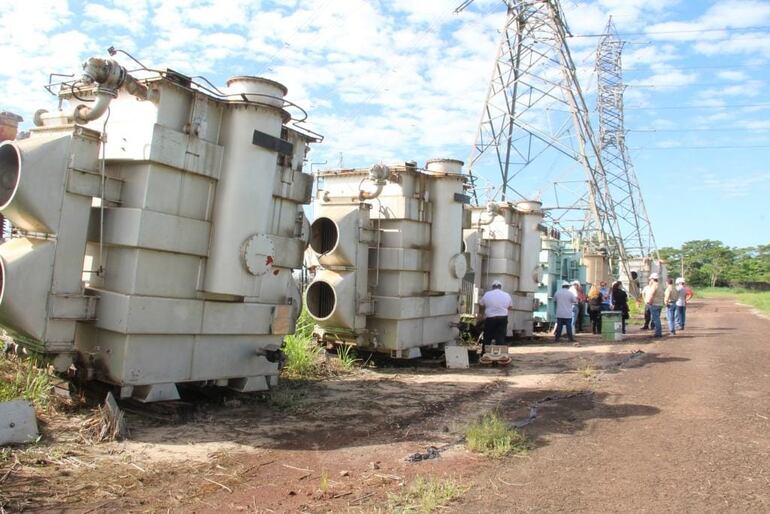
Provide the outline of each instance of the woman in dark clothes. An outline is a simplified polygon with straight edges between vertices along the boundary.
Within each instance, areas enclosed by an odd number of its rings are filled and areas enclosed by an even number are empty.
[[[629,317],[628,297],[627,293],[623,290],[621,281],[617,281],[613,283],[611,290],[611,301],[613,306],[613,310],[622,312],[622,333],[626,334],[626,321]]]
[[[588,294],[588,310],[592,325],[592,334],[601,334],[601,320],[602,300],[602,296],[599,290],[596,286],[592,286]]]

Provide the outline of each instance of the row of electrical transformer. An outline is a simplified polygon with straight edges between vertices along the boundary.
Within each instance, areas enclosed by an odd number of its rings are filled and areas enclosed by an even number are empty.
[[[192,79],[169,70],[138,81],[114,61],[92,58],[84,65],[83,88],[62,87],[58,112],[37,111],[29,138],[0,143],[0,211],[14,226],[14,236],[0,246],[0,323],[20,347],[47,356],[58,370],[116,385],[121,396],[148,402],[178,398],[177,383],[224,386],[243,391],[265,391],[277,382],[283,337],[293,332],[303,301],[292,272],[302,266],[308,244],[316,276],[306,289],[305,305],[317,324],[314,333],[322,343],[348,343],[401,358],[418,357],[421,347],[457,344],[460,315],[476,313],[478,296],[496,279],[515,298],[509,326],[513,335],[531,335],[538,287],[551,284],[550,256],[564,252],[564,243],[544,232],[539,202],[500,203],[482,207],[469,207],[461,161],[435,159],[422,168],[413,163],[319,173],[315,220],[310,227],[303,206],[311,202],[314,177],[302,170],[310,144],[321,138],[291,123],[283,85],[258,77],[233,77],[225,93],[198,86]],[[548,305],[553,291],[547,291],[540,304]],[[547,308],[544,323],[553,313]]]

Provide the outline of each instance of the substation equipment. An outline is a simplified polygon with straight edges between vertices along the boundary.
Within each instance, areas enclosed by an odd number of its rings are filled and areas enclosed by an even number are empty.
[[[500,281],[503,290],[512,296],[513,310],[508,312],[507,338],[532,337],[534,325],[533,312],[536,307],[535,293],[540,281],[539,257],[541,246],[543,212],[539,201],[521,201],[516,203],[506,202],[491,202],[485,207],[471,207],[471,227],[464,230],[464,238],[469,264],[469,271],[466,277],[464,290],[468,297],[466,303],[469,307],[466,312],[474,315],[479,312],[478,302],[484,292],[490,290],[493,282]]]
[[[586,277],[587,270],[583,260],[583,254],[578,248],[575,240],[562,240],[560,233],[554,230],[549,230],[542,237],[542,247],[539,258],[540,272],[540,280],[535,296],[537,306],[534,314],[535,328],[545,330],[549,330],[552,325],[556,323],[556,306],[553,298],[555,294],[561,287],[563,281],[578,281],[585,290],[588,285]]]
[[[465,192],[467,176],[462,173],[462,161],[435,158],[420,169],[413,161],[391,166],[376,164],[372,168],[328,170],[317,173],[321,184],[317,193],[314,221],[311,226],[310,248],[320,268],[306,290],[305,299],[308,312],[315,321],[314,336],[321,344],[351,344],[361,349],[384,353],[396,358],[415,358],[420,356],[422,347],[438,348],[457,341],[459,334],[458,325],[461,309],[461,282],[467,270],[466,257],[463,252],[463,228],[470,225],[469,211],[464,208],[469,199]]]
[[[282,337],[294,331],[301,296],[291,271],[301,266],[308,225],[301,206],[311,200],[313,179],[301,169],[309,144],[318,139],[292,125],[284,85],[263,78],[244,76],[230,78],[226,92],[198,86],[193,79],[167,69],[138,81],[115,61],[93,58],[84,63],[83,87],[64,87],[59,94],[63,107],[57,112],[38,111],[29,138],[0,144],[0,210],[14,225],[15,237],[0,246],[0,322],[21,346],[50,358],[59,372],[75,367],[81,375],[119,386],[120,395],[150,401],[178,399],[177,383],[226,386],[242,391],[264,391],[277,382]]]

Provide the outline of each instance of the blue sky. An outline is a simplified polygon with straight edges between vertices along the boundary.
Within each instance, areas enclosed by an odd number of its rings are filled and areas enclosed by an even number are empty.
[[[327,136],[309,155],[314,167],[363,166],[382,161],[424,160],[438,156],[467,159],[474,138],[505,13],[500,0],[478,0],[460,15],[452,14],[459,0],[414,1],[314,0],[281,2],[244,0],[26,1],[0,0],[0,109],[22,114],[27,128],[36,108],[55,108],[57,100],[42,89],[50,72],[77,73],[88,56],[104,56],[109,45],[126,50],[150,67],[169,67],[190,75],[203,75],[221,86],[230,75],[264,75],[288,85],[290,99],[309,111],[309,127]],[[595,46],[610,13],[627,44],[624,53],[627,140],[659,246],[677,246],[690,239],[717,239],[735,247],[769,243],[770,153],[770,0],[605,0],[583,1],[561,0],[573,37],[569,41],[590,108],[594,106],[592,69]],[[549,203],[554,180],[583,176],[578,165],[544,156],[540,174],[528,178],[527,191]]]

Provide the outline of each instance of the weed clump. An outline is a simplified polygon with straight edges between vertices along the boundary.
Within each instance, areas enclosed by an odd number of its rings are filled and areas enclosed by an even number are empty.
[[[353,370],[356,365],[360,361],[357,357],[355,350],[349,345],[342,345],[337,348],[337,356],[338,360],[337,365],[342,371],[348,372]]]
[[[295,333],[290,335],[285,336],[283,351],[286,357],[286,362],[284,368],[284,372],[290,376],[300,378],[307,378],[317,376],[320,372],[319,356],[320,356],[322,349],[312,340],[313,320],[304,308],[297,321]]]
[[[400,493],[388,493],[387,512],[404,514],[409,513],[429,514],[445,508],[449,503],[463,495],[468,489],[451,479],[429,479],[418,477]]]
[[[23,360],[15,357],[0,355],[0,401],[6,401],[18,399],[23,399],[32,402],[37,408],[45,410],[53,403],[53,385],[47,369],[43,367],[38,367],[38,363],[33,359]]]
[[[351,345],[339,345],[336,350],[337,360],[322,359],[323,348],[314,341],[312,336],[314,322],[307,312],[303,310],[297,321],[295,333],[284,337],[283,351],[286,358],[283,373],[286,378],[304,380],[317,379],[352,372],[360,361]]]
[[[525,436],[520,432],[501,419],[497,413],[487,413],[479,420],[468,426],[466,430],[466,444],[469,450],[495,458],[500,458],[511,454],[524,452],[527,448],[527,441]]]
[[[578,374],[587,380],[591,380],[596,378],[597,371],[590,362],[582,358],[576,370]]]

